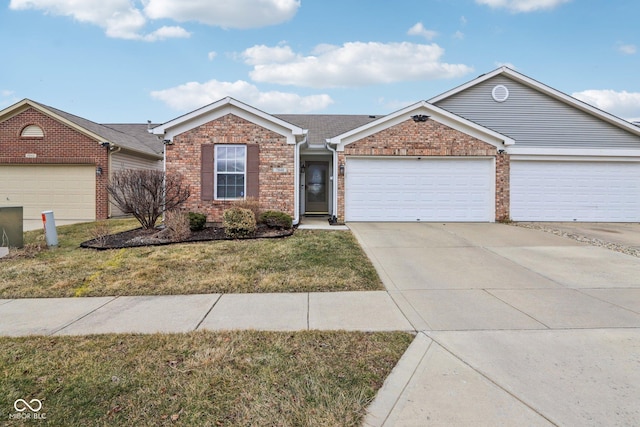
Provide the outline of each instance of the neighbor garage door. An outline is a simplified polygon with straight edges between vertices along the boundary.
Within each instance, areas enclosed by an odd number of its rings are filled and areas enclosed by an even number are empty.
[[[553,161],[511,160],[511,219],[518,221],[556,221],[635,222],[640,221],[640,162]]]
[[[22,206],[25,220],[41,219],[41,212],[47,210],[53,210],[56,219],[65,220],[90,221],[95,220],[96,203],[95,196],[95,166],[80,165],[0,165],[0,206]]]
[[[493,158],[401,158],[349,158],[346,163],[345,221],[494,221],[495,217],[495,167]]]

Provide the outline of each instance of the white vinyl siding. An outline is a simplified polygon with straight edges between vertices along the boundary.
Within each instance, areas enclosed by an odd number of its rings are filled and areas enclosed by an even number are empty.
[[[495,167],[494,160],[490,158],[349,158],[346,163],[345,221],[468,221],[489,222],[495,220]]]
[[[640,162],[626,161],[618,162],[596,161],[568,161],[512,160],[511,165],[511,219],[518,221],[567,221],[590,222],[640,222]]]
[[[135,156],[125,152],[115,152],[111,154],[111,174],[127,169],[146,169],[163,171],[163,164],[161,160],[145,158],[146,157]],[[110,202],[109,205],[110,211],[109,216],[112,217],[123,216],[124,214],[116,205]]]
[[[532,88],[504,76],[498,76],[437,102],[437,106],[510,137],[516,140],[516,147],[585,148],[607,149],[611,148],[640,149],[640,137]],[[491,95],[496,85],[504,85],[509,91],[509,98],[503,102],[496,102]]]

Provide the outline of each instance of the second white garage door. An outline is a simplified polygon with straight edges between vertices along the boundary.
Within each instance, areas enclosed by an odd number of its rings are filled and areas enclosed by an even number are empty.
[[[571,221],[594,222],[640,222],[640,162],[565,161],[540,161],[512,160],[511,165],[511,219],[518,221]]]
[[[349,158],[346,163],[345,180],[345,221],[440,221],[461,222],[465,221],[488,222],[495,220],[495,167],[493,158],[392,158]]]
[[[56,220],[77,221],[95,221],[96,204],[95,193],[95,166],[79,165],[0,165],[0,206],[22,206],[24,220],[41,220],[41,212],[47,210],[53,210]]]

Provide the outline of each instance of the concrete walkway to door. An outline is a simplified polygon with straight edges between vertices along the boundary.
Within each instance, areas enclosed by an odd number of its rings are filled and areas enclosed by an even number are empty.
[[[414,425],[640,425],[640,258],[589,245],[541,231],[499,224],[351,223],[350,227],[375,265],[389,293],[419,334],[369,409],[366,425]]]

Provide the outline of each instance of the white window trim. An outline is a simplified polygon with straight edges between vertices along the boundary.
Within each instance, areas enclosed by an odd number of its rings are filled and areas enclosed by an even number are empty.
[[[242,200],[246,199],[247,187],[247,146],[243,144],[216,144],[214,151],[214,200],[228,201],[229,200]],[[217,189],[218,191],[218,169],[217,171],[218,148],[224,148],[233,147],[240,147],[244,148],[244,173],[243,171],[244,180],[243,197],[234,198],[224,197],[219,199]],[[233,174],[226,172],[222,172],[220,173]]]

